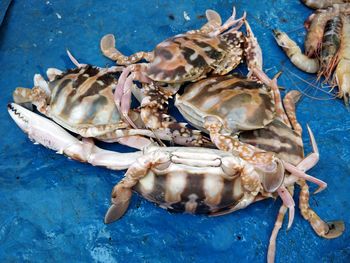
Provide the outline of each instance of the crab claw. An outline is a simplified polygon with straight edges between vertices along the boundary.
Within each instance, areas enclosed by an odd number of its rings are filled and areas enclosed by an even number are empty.
[[[68,133],[62,128],[53,122],[35,113],[30,111],[23,107],[14,103],[10,103],[12,104],[8,104],[8,111],[11,117],[22,130],[27,133],[30,139],[41,144],[46,147],[52,149],[56,151],[61,152],[65,149],[74,144],[79,143],[77,139]]]

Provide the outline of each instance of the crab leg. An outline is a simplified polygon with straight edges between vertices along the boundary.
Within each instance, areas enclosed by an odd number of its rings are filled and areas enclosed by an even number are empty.
[[[288,210],[288,208],[283,204],[282,204],[279,210],[276,221],[272,232],[270,237],[268,249],[267,260],[268,263],[273,263],[275,259],[276,243],[277,236],[280,229],[281,229],[284,218],[285,215]],[[292,185],[288,187],[288,190],[293,197],[294,193],[294,185]]]
[[[247,20],[245,19],[244,21],[247,33],[247,45],[245,49],[245,54],[248,65],[249,73],[248,72],[248,76],[249,78],[253,74],[252,69],[255,68],[262,71],[263,57],[261,48]]]
[[[206,9],[206,17],[208,21],[205,25],[203,25],[199,31],[202,33],[208,33],[213,31],[220,27],[222,25],[222,21],[220,16],[216,11],[208,9],[207,11]],[[195,33],[198,31],[196,30],[193,32]]]
[[[252,72],[255,76],[272,89],[274,97],[276,111],[277,117],[279,117],[286,125],[290,126],[289,120],[283,108],[282,101],[277,82],[277,79],[278,75],[271,80],[263,71],[258,68],[254,67],[252,70]]]
[[[243,143],[239,141],[236,137],[223,135],[219,133],[223,124],[215,117],[207,117],[203,126],[207,130],[208,130],[210,134],[210,138],[214,143],[218,149],[228,152],[234,152],[238,154],[241,158],[251,163],[258,164],[268,163],[273,160],[273,155],[263,151],[249,144]]]
[[[168,126],[169,120],[165,120],[167,115],[168,102],[169,98],[173,95],[173,91],[166,89],[159,88],[156,84],[152,83],[148,85],[144,85],[144,89],[143,87],[145,97],[141,100],[141,117],[143,121],[148,128],[155,129],[162,128]]]
[[[134,73],[133,73],[126,79],[125,84],[123,91],[123,96],[120,102],[120,111],[122,115],[133,128],[137,129],[137,127],[136,125],[131,119],[128,115],[130,109],[131,103],[131,92],[133,84]]]
[[[38,87],[45,92],[48,97],[50,96],[51,92],[51,91],[46,80],[39,74],[35,74],[33,78],[33,82],[35,87]]]
[[[283,202],[283,205],[287,207],[289,210],[289,217],[287,229],[291,229],[290,228],[294,220],[295,210],[295,203],[293,198],[289,191],[283,186],[281,186],[277,191]]]
[[[149,61],[153,60],[154,55],[153,52],[138,52],[130,56],[126,56],[124,55],[118,50],[116,48],[115,38],[113,34],[107,34],[101,39],[100,43],[100,47],[103,54],[105,56],[115,61],[119,65],[130,65],[135,63],[143,59]]]
[[[87,162],[96,166],[103,166],[115,170],[120,170],[128,168],[134,161],[134,160],[142,155],[141,151],[130,153],[120,153],[101,149],[93,144],[92,140],[86,139],[80,141],[58,125],[50,120],[32,112],[14,103],[8,104],[8,111],[11,117],[22,130],[27,133],[30,139],[48,148],[56,151],[61,154],[64,154],[73,159],[83,162]]]
[[[136,80],[136,75],[134,71],[136,66],[132,65],[127,67],[122,71],[122,73],[118,79],[118,83],[116,86],[114,94],[114,100],[117,108],[121,113],[126,120],[132,127],[137,128],[133,121],[129,118],[128,114],[130,109],[131,101],[131,94],[134,89],[133,86],[133,80]]]
[[[285,112],[292,127],[295,132],[301,137],[302,135],[302,128],[300,124],[298,123],[295,111],[295,106],[301,96],[301,94],[299,91],[293,90],[286,94],[283,100],[283,104],[285,109]]]
[[[114,100],[117,108],[123,116],[132,127],[137,128],[137,127],[129,117],[128,114],[130,109],[131,101],[131,95],[134,89],[133,84],[133,80],[141,80],[148,83],[150,80],[138,72],[141,68],[141,65],[132,65],[125,68],[119,78],[118,83],[115,89],[114,96]]]
[[[124,67],[118,66],[112,66],[114,67],[107,68],[95,67],[97,68],[103,72],[106,73],[110,73],[119,72],[123,71]],[[66,51],[71,61],[76,67],[81,68],[89,65],[81,63],[71,54],[71,52],[67,49]]]
[[[125,119],[135,128],[137,128],[128,116],[128,113],[130,108],[131,94],[135,90],[133,86],[133,80],[142,80],[142,82],[149,83],[144,89],[142,93],[136,92],[137,97],[143,97],[141,101],[141,117],[145,125],[156,133],[162,133],[162,130],[171,131],[174,142],[183,145],[201,146],[206,143],[199,131],[189,129],[184,124],[173,122],[165,112],[169,99],[173,93],[177,91],[177,88],[171,89],[162,89],[158,87],[149,79],[141,73],[142,64],[138,64],[137,66],[132,65],[126,68],[122,73],[119,79],[114,95],[116,105],[120,105],[120,110]]]
[[[235,31],[239,29],[243,24],[243,22],[246,17],[246,11],[241,18],[237,19],[235,19],[236,14],[236,10],[234,6],[233,9],[233,11],[231,16],[224,24],[214,31],[209,33],[209,36],[212,37],[218,36],[220,34],[236,24],[239,24],[234,28],[229,31]]]
[[[299,206],[301,213],[305,220],[308,220],[316,233],[320,236],[328,239],[332,239],[337,237],[341,235],[345,229],[344,222],[342,221],[336,221],[326,222],[321,219],[309,206],[309,188],[304,180],[300,180],[297,182],[301,188],[299,200]]]
[[[309,206],[309,188],[305,180],[300,179],[296,182],[301,188],[299,199],[299,206],[301,213],[305,220],[308,220],[311,226],[318,235],[325,238],[335,238],[341,235],[344,230],[344,224],[342,221],[326,222],[321,219]],[[296,118],[295,113],[295,105],[301,94],[297,91],[291,91],[284,97],[284,103],[288,117],[294,129],[299,135],[301,137],[302,133],[302,129]],[[307,125],[308,130],[313,150],[313,153],[312,153],[298,164],[297,168],[305,172],[312,168],[313,164],[317,162],[319,158],[319,154],[317,145],[313,134],[309,126]],[[280,213],[277,220],[277,222],[280,218]],[[270,252],[270,246],[269,249]]]
[[[77,59],[73,56],[69,50],[67,49],[66,51],[68,55],[68,56],[73,64],[77,67],[80,68],[86,66],[87,66],[87,64],[83,64],[79,63]]]
[[[120,111],[121,105],[121,101],[123,97],[124,93],[124,86],[129,75],[132,69],[133,68],[129,66],[124,69],[119,77],[118,82],[118,83],[116,86],[114,94],[114,100],[118,111]]]
[[[300,125],[297,120],[295,112],[295,106],[300,97],[300,92],[293,90],[288,92],[284,98],[283,103],[290,123],[295,132],[301,137],[302,133],[302,129]],[[275,224],[273,230],[271,234],[269,243],[267,259],[267,263],[273,263],[275,259],[276,241],[278,233],[282,226],[283,220],[288,209],[284,204],[280,207]],[[289,185],[288,189],[292,197],[294,194],[294,185]],[[299,199],[299,207],[304,200],[305,199]],[[308,202],[304,204],[308,206]],[[301,179],[299,181],[305,181]]]
[[[36,106],[38,110],[42,113],[46,115],[47,113],[47,100],[50,96],[51,95],[51,91],[49,88],[48,84],[43,77],[39,74],[35,74],[33,80],[34,84],[34,88],[32,89],[24,88],[20,87],[16,88],[14,92],[13,93],[13,98],[16,103],[24,104],[28,104],[29,103]]]
[[[287,163],[288,162],[283,162],[286,169],[288,171],[293,175],[295,176],[303,179],[314,183],[318,185],[320,187],[313,193],[318,193],[325,189],[327,187],[327,183],[321,180],[307,174],[302,171],[296,167],[291,164]]]
[[[297,166],[297,168],[305,172],[312,168],[319,160],[319,153],[317,144],[312,131],[308,125],[307,126],[308,131],[310,138],[311,143],[313,151],[313,152],[301,161]]]
[[[112,204],[108,210],[105,216],[105,220],[104,220],[106,224],[111,223],[117,220],[124,215],[129,205],[132,194],[132,187],[136,185],[140,179],[147,175],[150,168],[157,165],[170,165],[170,155],[164,152],[158,151],[138,158],[130,167],[127,171],[123,180],[122,180],[113,188],[112,193]]]
[[[286,206],[282,205],[279,210],[275,224],[272,232],[270,237],[268,251],[267,258],[267,262],[269,263],[273,263],[275,259],[276,247],[276,241],[279,230],[281,229],[284,218],[285,215],[288,209]]]

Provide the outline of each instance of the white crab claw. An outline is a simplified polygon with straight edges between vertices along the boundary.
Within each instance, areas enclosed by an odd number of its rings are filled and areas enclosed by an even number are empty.
[[[63,152],[63,150],[76,143],[81,143],[75,137],[71,135],[67,132],[61,127],[50,120],[30,111],[23,107],[14,103],[10,103],[12,104],[8,104],[8,111],[11,117],[22,130],[27,133],[30,139],[44,146],[57,152]]]

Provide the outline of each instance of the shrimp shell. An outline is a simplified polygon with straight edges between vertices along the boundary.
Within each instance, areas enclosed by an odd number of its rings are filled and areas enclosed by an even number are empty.
[[[276,40],[278,44],[284,51],[294,65],[298,68],[305,72],[310,73],[317,73],[319,70],[319,62],[317,58],[310,58],[302,53],[301,49],[300,48],[294,41],[289,38],[287,34],[278,30],[273,30],[273,33]]]
[[[339,60],[334,76],[339,89],[339,97],[344,99],[345,104],[349,106],[350,86],[350,16],[343,17],[342,39],[341,46],[338,54]]]
[[[310,24],[308,33],[305,40],[305,52],[308,57],[312,56],[318,53],[319,48],[320,49],[324,33],[324,29],[327,22],[330,18],[331,19],[334,15],[335,14],[326,12],[324,10],[316,13],[314,17],[312,19]]]
[[[322,40],[321,57],[320,55],[321,65],[321,70],[318,75],[324,75],[327,80],[332,73],[336,64],[337,58],[337,53],[340,47],[341,37],[342,24],[342,20],[340,16],[335,16],[334,18],[327,21],[325,28],[325,32]]]
[[[334,4],[333,6],[326,9],[321,9],[316,11],[312,16],[308,18],[306,22],[305,22],[308,27],[308,32],[305,41],[305,51],[306,55],[310,57],[315,55],[319,53],[319,49],[320,49],[325,28],[327,21],[333,18],[342,14],[347,15],[345,14],[350,14],[350,4]]]
[[[338,4],[349,3],[350,1],[350,0],[302,0],[303,3],[307,6],[314,9],[318,9],[330,7],[334,5],[334,4]]]

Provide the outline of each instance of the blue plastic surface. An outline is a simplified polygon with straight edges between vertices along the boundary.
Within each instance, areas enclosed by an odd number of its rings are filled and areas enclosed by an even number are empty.
[[[2,0],[0,3],[0,27],[1,25],[3,20],[5,16],[7,10],[11,2],[11,0]]]
[[[64,50],[69,49],[81,62],[104,66],[113,63],[101,55],[98,42],[104,34],[113,33],[117,36],[117,47],[127,54],[141,50],[150,50],[163,39],[188,30],[198,28],[204,23],[203,14],[209,8],[217,10],[225,20],[230,14],[233,4],[229,1],[96,1],[89,0],[53,1],[23,0],[13,2],[0,29],[0,188],[0,262],[48,262],[53,261],[86,262],[265,262],[269,237],[281,202],[270,200],[254,204],[244,210],[225,216],[213,218],[170,213],[151,204],[135,194],[129,209],[121,220],[111,225],[105,225],[102,220],[110,202],[110,190],[122,177],[124,171],[116,172],[75,162],[31,142],[11,120],[6,110],[6,104],[12,100],[12,91],[18,86],[31,87],[34,73],[44,73],[49,66],[64,69],[73,67]],[[304,74],[294,68],[274,41],[270,30],[277,27],[286,31],[302,45],[305,34],[302,23],[312,11],[296,0],[273,1],[269,0],[234,1],[239,15],[246,9],[252,27],[262,46],[265,70],[272,77],[278,70],[285,69],[279,83],[288,89],[298,88],[321,100],[317,100],[304,96],[297,109],[298,117],[304,128],[308,122],[316,135],[321,155],[319,164],[308,173],[328,182],[328,188],[323,192],[311,197],[310,204],[321,217],[327,220],[344,219],[347,228],[350,224],[349,202],[350,182],[350,114],[340,100],[329,100],[329,96],[292,77],[290,71],[309,81],[315,81],[314,76]],[[350,237],[348,229],[340,238],[329,240],[318,237],[296,209],[295,225],[286,233],[286,221],[277,239],[277,262],[350,262]],[[306,152],[310,151],[309,138],[304,134]],[[184,19],[184,11],[190,18],[189,22]],[[130,150],[115,145],[116,150]]]

